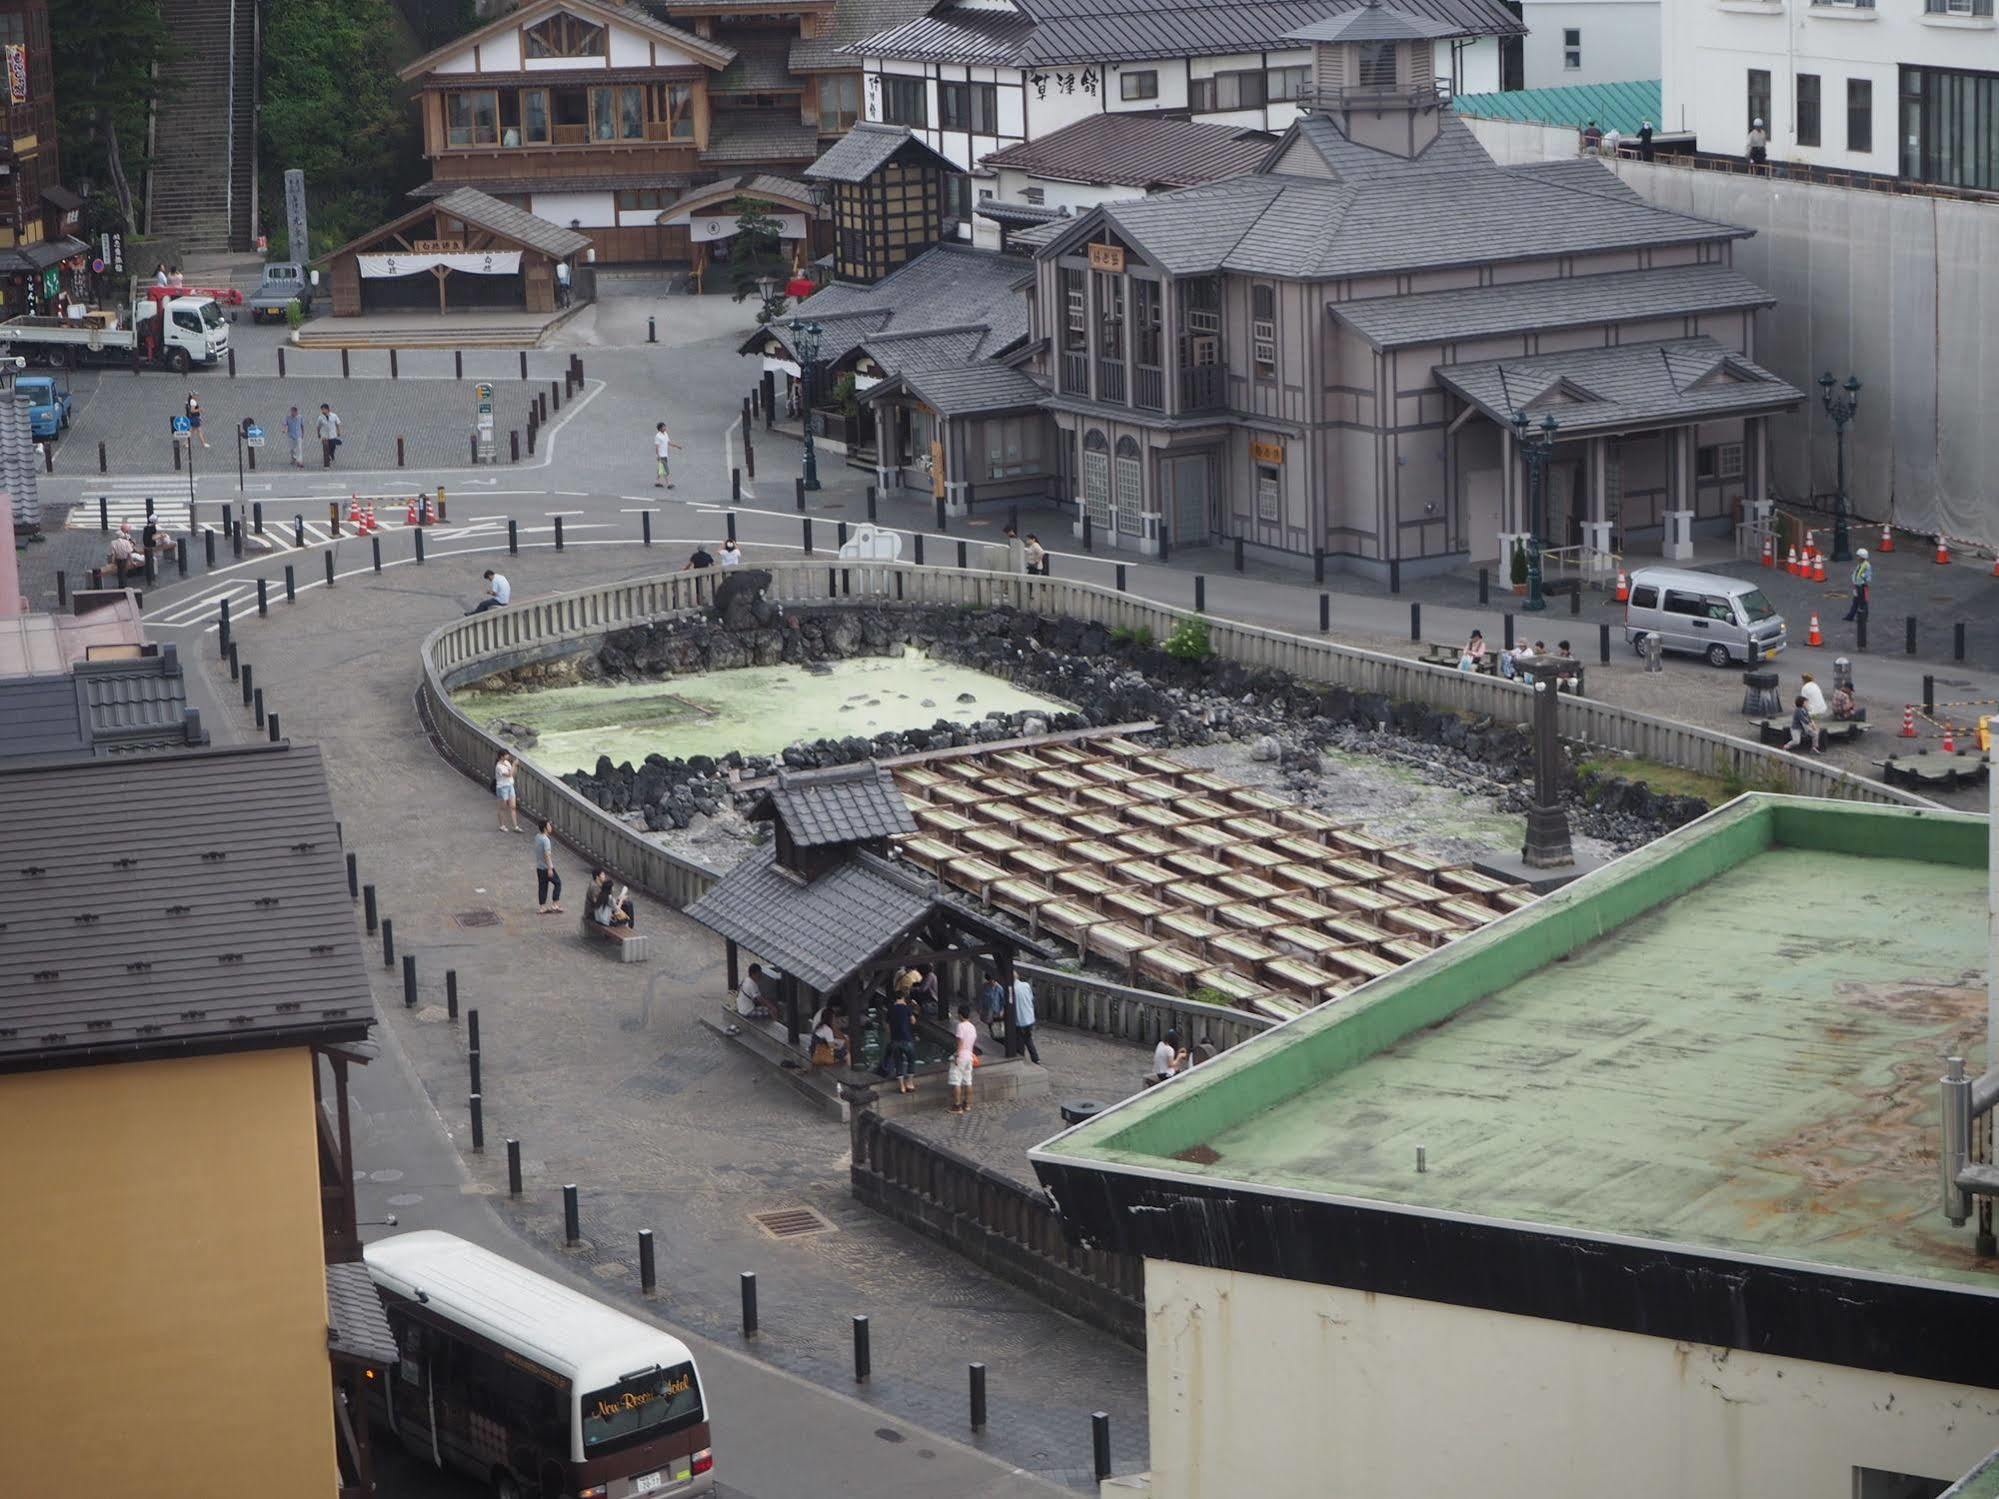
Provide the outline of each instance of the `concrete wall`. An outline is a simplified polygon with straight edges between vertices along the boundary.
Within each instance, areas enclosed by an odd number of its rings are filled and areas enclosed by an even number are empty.
[[[1659,77],[1661,38],[1660,6],[1656,0],[1526,0],[1522,14],[1528,29],[1523,48],[1524,87],[1535,88],[1643,80]],[[1571,28],[1580,32],[1580,68],[1566,67],[1564,33]]]
[[[1149,1414],[1155,1499],[1207,1499],[1245,1494],[1362,1497],[1475,1493],[1484,1499],[1744,1499],[1851,1494],[1855,1466],[1949,1480],[1985,1456],[1999,1415],[1999,1393],[1383,1295],[1146,1260]]]
[[[331,1494],[336,1475],[317,1152],[309,1053],[289,1049],[12,1075],[0,1083],[0,1194],[0,1277],[8,1304],[0,1370],[0,1494]]]

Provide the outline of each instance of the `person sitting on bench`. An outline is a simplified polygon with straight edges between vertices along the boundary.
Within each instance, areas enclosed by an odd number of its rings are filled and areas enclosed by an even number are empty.
[[[600,868],[594,872],[585,903],[586,919],[601,927],[635,929],[635,908],[627,896],[627,887],[614,885],[608,872]]]
[[[812,1066],[827,1066],[846,1063],[849,1055],[847,1040],[844,1031],[844,1018],[839,1010],[829,1005],[821,1011],[812,1033],[810,1059]]]
[[[736,1012],[739,1017],[762,1020],[773,1020],[777,1018],[773,995],[767,991],[767,981],[760,964],[752,963],[737,990]]]
[[[176,544],[173,538],[159,525],[156,517],[148,516],[144,524],[142,535],[142,544],[144,552],[172,552],[176,550]]]
[[[1785,749],[1796,749],[1808,746],[1814,752],[1820,751],[1820,732],[1810,712],[1807,697],[1801,694],[1795,698],[1794,712],[1792,716],[1790,736],[1784,745]]]
[[[1851,682],[1836,683],[1831,702],[1831,715],[1836,722],[1863,722],[1866,717],[1866,710],[1858,705],[1854,687]]]

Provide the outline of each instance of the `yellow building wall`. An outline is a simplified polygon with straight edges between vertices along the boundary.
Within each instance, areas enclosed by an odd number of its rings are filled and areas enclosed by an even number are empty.
[[[310,1052],[296,1049],[0,1075],[0,1495],[312,1496],[332,1494],[336,1475]]]

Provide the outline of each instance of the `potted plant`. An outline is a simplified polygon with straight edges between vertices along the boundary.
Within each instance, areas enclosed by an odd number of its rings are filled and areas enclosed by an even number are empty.
[[[1527,592],[1528,561],[1526,548],[1521,541],[1516,540],[1513,545],[1511,558],[1510,573],[1513,591],[1517,595],[1523,595]]]

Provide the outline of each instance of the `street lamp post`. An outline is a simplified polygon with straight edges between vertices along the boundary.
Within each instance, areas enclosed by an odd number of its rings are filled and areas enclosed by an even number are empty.
[[[815,371],[823,328],[814,321],[793,319],[787,326],[791,329],[793,346],[799,358],[803,388],[801,402],[803,449],[803,488],[808,491],[818,491],[822,487],[818,478],[812,423]]]
[[[1837,448],[1837,485],[1832,558],[1837,562],[1851,561],[1848,526],[1849,508],[1844,451],[1845,430],[1856,414],[1861,382],[1851,374],[1841,386],[1836,386],[1833,374],[1826,372],[1818,380],[1822,395],[1822,403],[1835,428]]]
[[[1542,588],[1542,536],[1544,520],[1546,472],[1554,447],[1559,424],[1551,414],[1545,415],[1538,428],[1539,437],[1531,437],[1529,419],[1525,411],[1516,410],[1511,421],[1517,442],[1529,469],[1530,483],[1529,532],[1526,545],[1528,595],[1522,607],[1527,612],[1544,611],[1547,607]]]

